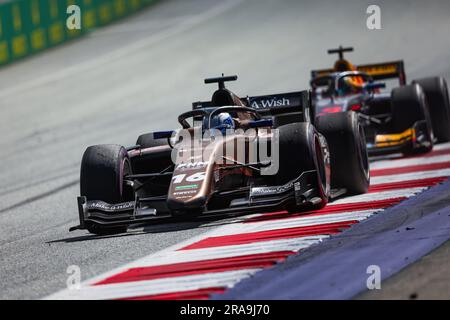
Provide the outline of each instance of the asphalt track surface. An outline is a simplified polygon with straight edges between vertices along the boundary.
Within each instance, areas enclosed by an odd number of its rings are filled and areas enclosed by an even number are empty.
[[[325,49],[341,44],[355,46],[356,51],[348,56],[356,63],[404,59],[409,80],[434,74],[444,76],[450,82],[450,44],[447,40],[450,29],[450,3],[446,1],[416,1],[378,2],[382,9],[382,30],[372,31],[365,27],[366,7],[375,1],[276,1],[254,0],[206,1],[166,0],[126,20],[99,30],[84,38],[0,70],[0,157],[2,165],[0,171],[0,298],[41,298],[66,287],[68,265],[79,265],[83,281],[92,278],[140,258],[202,238],[204,234],[227,226],[228,221],[161,224],[132,229],[125,235],[97,238],[80,231],[68,234],[68,228],[77,224],[76,197],[78,193],[79,166],[82,153],[88,145],[104,143],[133,144],[138,135],[145,132],[176,127],[176,116],[189,108],[191,101],[208,98],[214,88],[202,84],[202,78],[223,73],[240,75],[239,81],[229,87],[241,95],[283,92],[307,88],[310,68],[330,66],[334,60],[325,54]]]

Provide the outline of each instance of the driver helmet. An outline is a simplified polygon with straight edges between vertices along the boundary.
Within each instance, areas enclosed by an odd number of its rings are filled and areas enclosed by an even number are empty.
[[[234,121],[230,114],[227,112],[223,112],[214,116],[211,120],[211,129],[216,129],[220,130],[224,135],[227,129],[233,129],[235,128]]]
[[[357,69],[348,61],[344,59],[340,59],[336,61],[334,65],[334,71],[338,72],[351,71],[353,71]]]
[[[342,81],[340,87],[340,95],[359,93],[363,91],[364,87],[364,81],[362,77],[358,76],[347,76],[340,81]]]

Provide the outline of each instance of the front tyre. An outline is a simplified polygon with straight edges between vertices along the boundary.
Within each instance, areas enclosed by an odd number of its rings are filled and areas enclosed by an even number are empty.
[[[437,139],[438,142],[446,142],[450,141],[450,104],[447,84],[445,79],[441,77],[431,77],[415,80],[412,82],[419,84],[424,90],[429,109],[429,112],[432,124],[434,135]]]
[[[277,175],[277,185],[282,185],[296,178],[303,172],[313,170],[317,171],[317,196],[321,199],[320,203],[313,205],[312,209],[319,209],[323,207],[327,204],[329,196],[329,175],[327,175],[327,164],[325,160],[319,135],[313,126],[309,123],[290,123],[277,128],[279,131],[279,167]],[[285,208],[290,212],[297,212],[303,208],[294,204],[290,204]]]
[[[350,194],[360,194],[368,191],[370,181],[369,164],[364,131],[355,112],[351,111],[349,112],[325,114],[316,118],[316,126],[318,131],[325,136],[329,146],[331,162],[331,182],[332,188],[346,188]]]
[[[430,116],[429,108],[423,88],[416,83],[415,84],[402,86],[392,90],[391,97],[392,118],[393,128],[396,133],[400,133],[412,127],[420,121],[423,128],[420,132],[425,132],[419,137],[421,140],[419,146],[415,146],[411,143],[411,147],[403,152],[406,155],[427,153],[433,149],[433,135],[432,122]]]
[[[124,176],[132,173],[130,161],[128,154],[125,148],[120,145],[97,145],[88,147],[83,155],[81,167],[80,182],[80,194],[90,200],[100,200],[112,204],[134,200],[134,193],[131,187],[124,185]],[[127,228],[126,226],[111,227],[95,224],[88,223],[86,226],[89,232],[100,235],[126,232]]]

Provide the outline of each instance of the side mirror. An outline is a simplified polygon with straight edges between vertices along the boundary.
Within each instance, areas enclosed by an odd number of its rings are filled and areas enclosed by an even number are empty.
[[[386,88],[386,84],[382,82],[373,82],[371,83],[367,83],[364,87],[365,89],[369,91],[373,91],[377,89],[379,89]]]
[[[254,120],[249,122],[249,127],[252,128],[266,127],[274,125],[272,119],[261,119],[259,120]]]
[[[155,132],[153,133],[153,137],[154,139],[158,139],[171,138],[173,134],[176,131],[171,130],[169,131],[161,131]]]

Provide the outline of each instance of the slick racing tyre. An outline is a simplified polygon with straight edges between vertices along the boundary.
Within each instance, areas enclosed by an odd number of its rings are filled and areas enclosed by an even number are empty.
[[[100,200],[112,204],[135,200],[132,188],[124,184],[123,177],[132,173],[131,165],[125,148],[118,145],[95,145],[87,148],[83,155],[81,167],[80,182],[80,194],[90,200]],[[109,227],[90,223],[86,226],[89,232],[100,235],[121,233],[127,230],[127,226],[113,227]]]
[[[320,137],[314,127],[309,123],[291,123],[278,127],[279,133],[279,166],[277,176],[276,174],[277,185],[282,185],[300,176],[303,172],[313,170],[317,171],[317,195],[321,198],[321,202],[313,206],[313,209],[318,209],[324,207],[328,201],[330,191],[329,184],[329,176],[327,176],[327,167],[330,166],[326,162],[320,141]],[[285,208],[290,212],[298,212],[300,208],[294,203],[289,205]]]
[[[424,90],[429,110],[434,135],[437,139],[438,142],[446,142],[450,141],[450,104],[447,84],[445,79],[441,77],[431,77],[415,80],[412,82],[419,84]]]
[[[421,86],[417,84],[413,84],[392,89],[391,98],[392,117],[393,129],[395,133],[401,133],[408,129],[413,127],[418,121],[425,121],[426,130],[425,128],[426,136],[423,138],[427,141],[426,146],[414,149],[406,150],[403,152],[406,154],[413,154],[426,153],[432,150],[433,146],[433,136],[432,125],[425,93]]]
[[[358,120],[358,116],[354,111],[348,112],[327,114],[317,117],[315,121],[317,130],[325,136],[329,146],[331,162],[331,184],[332,188],[346,188],[348,193],[353,194],[358,194],[367,192],[370,180],[369,163],[364,132],[363,128]]]

